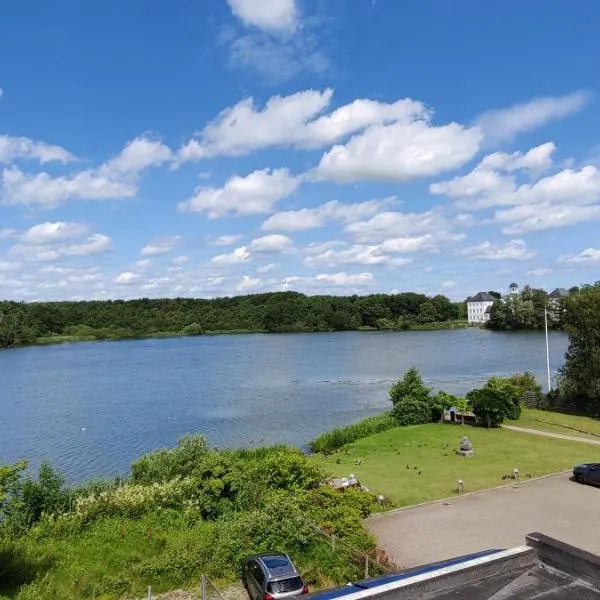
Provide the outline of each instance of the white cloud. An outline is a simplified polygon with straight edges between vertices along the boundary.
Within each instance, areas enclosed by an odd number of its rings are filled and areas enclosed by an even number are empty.
[[[335,286],[354,286],[361,287],[371,285],[374,281],[373,273],[367,272],[356,274],[348,274],[343,272],[342,272],[328,274],[324,273],[316,275],[314,279],[317,282],[322,282],[334,285]]]
[[[476,123],[490,141],[503,141],[510,140],[521,133],[533,130],[551,121],[562,119],[583,109],[590,100],[590,95],[582,91],[558,97],[547,97],[537,98],[525,103],[515,105],[508,108],[486,111],[476,119]]]
[[[30,159],[37,160],[41,163],[54,162],[66,163],[77,160],[72,154],[60,146],[52,145],[22,137],[14,137],[6,135],[0,135],[0,163],[10,163],[18,159]]]
[[[441,284],[441,288],[443,291],[447,291],[455,289],[457,287],[457,283],[456,282],[451,280],[447,280]]]
[[[539,277],[551,274],[553,271],[553,269],[544,267],[540,267],[525,272],[525,275],[530,276]]]
[[[315,148],[331,144],[371,125],[390,123],[398,121],[408,122],[428,115],[427,110],[422,103],[409,99],[402,99],[390,104],[366,99],[358,99],[327,114],[319,116],[330,104],[333,94],[332,88],[323,91],[307,90],[285,96],[272,96],[261,110],[256,107],[253,98],[247,98],[221,112],[218,117],[207,125],[200,135],[199,140],[193,139],[179,151],[179,161],[196,160],[219,155],[243,155],[258,149],[276,146],[286,147]]]
[[[256,269],[257,272],[263,274],[267,273],[277,268],[277,265],[273,263],[270,263],[265,265],[261,266]]]
[[[231,214],[238,215],[262,214],[271,212],[277,202],[293,193],[299,187],[300,179],[290,174],[289,169],[279,169],[273,170],[265,169],[251,173],[245,177],[235,176],[229,179],[222,188],[199,187],[192,198],[178,205],[178,211],[191,213],[206,212],[210,218],[220,218]]]
[[[524,240],[518,239],[512,240],[505,244],[494,244],[488,241],[469,247],[463,249],[455,254],[473,260],[498,261],[517,261],[528,260],[536,256],[536,251],[528,250]]]
[[[158,166],[171,161],[173,157],[171,150],[159,141],[146,136],[141,136],[130,141],[118,155],[106,163],[105,167],[107,171],[129,174],[132,173],[138,173],[151,167]]]
[[[29,243],[18,243],[14,245],[9,249],[9,253],[26,261],[39,262],[44,262],[55,261],[65,257],[82,257],[102,254],[111,250],[112,244],[111,238],[102,234],[97,233],[87,237],[79,242],[70,244],[57,244],[53,242],[33,244]]]
[[[259,278],[253,278],[245,274],[235,287],[235,290],[239,292],[245,292],[251,289],[255,288],[260,285],[261,281]]]
[[[456,226],[465,227],[472,224],[470,219],[458,214],[452,221],[437,211],[432,210],[421,213],[406,213],[390,211],[382,212],[367,220],[349,224],[345,227],[345,231],[353,235],[359,243],[380,243],[382,252],[391,253],[404,253],[422,251],[437,251],[443,246],[457,242],[465,238],[464,234],[455,231]]]
[[[133,272],[121,272],[114,280],[114,282],[120,285],[131,285],[139,282],[141,278],[141,275]]]
[[[473,157],[478,150],[481,134],[477,128],[466,128],[461,125],[453,123],[443,126],[432,126],[425,119],[407,123],[403,122],[369,127],[364,133],[353,136],[345,145],[337,145],[324,154],[314,173],[317,178],[344,183],[349,183],[364,180],[403,181],[419,177],[431,176],[460,167]]]
[[[227,235],[221,235],[214,239],[208,241],[209,245],[219,247],[232,245],[239,241],[243,236],[238,234],[231,234]]]
[[[11,272],[19,270],[21,267],[20,263],[14,262],[4,261],[0,260],[0,273],[5,272]]]
[[[594,165],[586,165],[579,169],[566,168],[529,183],[518,184],[515,176],[502,173],[524,169],[539,170],[546,167],[554,150],[554,144],[543,144],[524,154],[516,153],[509,155],[497,153],[488,156],[470,173],[448,181],[432,184],[429,191],[434,194],[444,194],[455,200],[457,207],[471,211],[482,210],[494,207],[512,207],[496,211],[491,222],[504,224],[503,232],[511,235],[571,225],[590,219],[597,219],[599,211],[597,204],[600,200],[600,171]]]
[[[279,253],[291,247],[292,245],[292,240],[287,236],[279,234],[271,234],[253,240],[250,244],[250,250],[256,253]]]
[[[384,253],[380,245],[365,245],[361,244],[349,245],[342,242],[327,242],[329,243],[309,245],[306,249],[307,255],[304,260],[304,265],[308,267],[335,267],[341,265],[387,265],[400,266],[410,263],[412,259],[398,258],[392,257]]]
[[[167,254],[181,241],[181,236],[172,236],[170,237],[160,238],[150,244],[145,246],[140,251],[141,256],[155,256]]]
[[[88,231],[88,227],[83,224],[71,222],[64,222],[58,221],[56,222],[46,222],[33,226],[22,234],[18,236],[20,241],[27,244],[39,245],[55,243],[83,235]]]
[[[268,218],[262,225],[262,229],[266,231],[276,230],[291,231],[301,231],[325,226],[330,221],[352,222],[372,215],[378,211],[390,205],[396,199],[392,197],[381,200],[373,200],[351,204],[347,204],[337,201],[331,201],[314,208],[305,208],[277,213]]]
[[[594,264],[600,262],[600,249],[591,248],[587,248],[580,253],[576,255],[566,256],[561,257],[558,262],[562,263],[571,264]]]
[[[246,262],[250,259],[251,255],[246,246],[241,246],[230,253],[217,255],[212,258],[210,262],[213,264],[221,266],[228,266],[241,263]]]
[[[254,27],[272,32],[287,32],[294,31],[298,24],[298,9],[294,0],[227,0],[228,3],[234,15],[240,19],[245,25]]]
[[[493,219],[494,222],[504,224],[503,233],[509,235],[522,234],[535,231],[540,231],[574,225],[576,224],[600,219],[600,205],[582,206],[544,202],[535,204],[527,204],[496,212]]]
[[[73,199],[96,200],[117,199],[131,197],[137,194],[137,182],[142,171],[147,168],[160,165],[169,160],[167,156],[170,151],[160,143],[146,138],[137,138],[127,144],[119,154],[107,162],[94,169],[88,169],[66,176],[52,177],[49,173],[26,174],[14,166],[3,171],[1,177],[0,198],[2,204],[11,205],[38,206],[42,208],[53,208]]]
[[[175,265],[181,265],[185,264],[189,262],[189,257],[184,255],[181,255],[174,258],[173,257],[172,264]]]

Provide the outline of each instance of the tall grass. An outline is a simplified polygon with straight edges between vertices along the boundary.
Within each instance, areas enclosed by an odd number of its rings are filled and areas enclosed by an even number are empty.
[[[342,447],[355,441],[393,428],[397,426],[397,422],[389,411],[382,414],[366,418],[356,423],[344,427],[336,428],[330,431],[326,432],[309,442],[309,447],[312,452],[316,453],[329,454],[334,452]]]

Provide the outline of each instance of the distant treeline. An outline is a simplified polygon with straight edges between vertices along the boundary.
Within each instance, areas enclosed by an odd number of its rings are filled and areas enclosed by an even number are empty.
[[[401,294],[339,297],[333,296],[308,296],[295,292],[281,292],[212,299],[150,299],[99,301],[20,303],[8,301],[0,302],[0,347],[30,344],[58,337],[69,339],[108,339],[141,337],[164,334],[198,335],[207,332],[298,332],[355,330],[365,328],[398,330],[421,326],[447,323],[465,318],[465,303],[454,303],[441,294],[433,297],[410,292]]]

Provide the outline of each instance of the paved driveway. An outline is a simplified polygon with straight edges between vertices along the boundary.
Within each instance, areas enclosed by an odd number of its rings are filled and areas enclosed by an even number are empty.
[[[379,548],[386,551],[392,560],[401,567],[411,567],[495,547],[506,548],[525,544],[525,534],[537,531],[592,552],[600,554],[600,489],[581,485],[571,482],[568,475],[560,475],[520,484],[517,488],[510,486],[467,495],[450,500],[448,504],[437,502],[372,517],[366,520],[367,527],[377,537]]]

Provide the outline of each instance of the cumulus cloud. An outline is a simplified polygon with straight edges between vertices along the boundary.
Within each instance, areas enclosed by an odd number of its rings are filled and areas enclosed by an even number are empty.
[[[137,182],[142,171],[152,166],[158,166],[169,160],[170,150],[159,142],[144,138],[136,138],[127,144],[119,154],[97,168],[84,170],[64,176],[54,177],[45,172],[33,174],[25,173],[15,166],[5,169],[0,176],[0,203],[7,205],[21,205],[29,207],[54,208],[72,199],[87,200],[101,200],[127,198],[137,195]]]
[[[265,169],[251,173],[245,177],[235,176],[229,179],[222,188],[202,187],[197,188],[194,196],[178,205],[178,211],[186,213],[193,213],[206,212],[209,218],[218,218],[230,215],[241,215],[262,214],[272,212],[274,206],[277,202],[293,193],[299,187],[300,179],[292,175],[287,168],[273,170]]]
[[[508,108],[486,111],[476,119],[476,124],[484,133],[487,139],[494,142],[511,140],[519,134],[533,130],[549,122],[561,119],[578,112],[584,108],[590,101],[590,95],[582,91],[556,97],[543,97],[534,99],[524,103],[514,105]]]
[[[419,177],[431,176],[460,167],[472,158],[479,149],[481,134],[478,128],[468,128],[455,123],[442,126],[433,126],[425,119],[409,122],[399,122],[369,127],[365,132],[354,136],[345,145],[336,145],[324,154],[314,172],[315,178],[344,183],[350,183],[363,180],[396,181],[404,181]]]
[[[384,253],[383,248],[379,245],[370,245],[358,244],[350,245],[340,241],[335,241],[322,244],[313,244],[308,246],[305,251],[307,255],[304,259],[304,265],[308,267],[334,267],[342,265],[377,265],[400,266],[410,263],[412,259],[394,257]]]
[[[235,287],[235,290],[242,293],[255,288],[261,284],[261,280],[258,278],[254,278],[248,275],[244,275]]]
[[[458,207],[464,210],[474,211],[497,207],[505,207],[495,212],[491,222],[502,224],[504,233],[511,235],[573,225],[589,219],[596,219],[599,213],[598,204],[600,200],[600,172],[595,165],[586,165],[579,169],[566,168],[526,183],[519,183],[513,173],[523,170],[529,171],[530,175],[551,165],[551,156],[555,149],[554,144],[548,143],[537,147],[524,154],[514,153],[510,155],[498,153],[487,156],[472,172],[448,181],[435,183],[429,187],[432,194],[443,194],[453,199]]]
[[[102,254],[111,250],[112,242],[111,238],[103,234],[96,233],[76,243],[66,244],[47,243],[43,244],[18,243],[12,246],[9,250],[10,254],[23,260],[35,262],[44,262],[55,261],[65,257],[82,257]]]
[[[209,245],[219,247],[232,245],[239,241],[243,236],[238,234],[225,234],[213,239],[209,240]]]
[[[505,244],[497,244],[487,241],[481,243],[470,247],[465,248],[457,252],[457,255],[473,260],[496,261],[522,261],[532,259],[536,254],[536,252],[528,249],[524,240],[520,239],[514,239]]]
[[[551,274],[553,271],[553,269],[545,267],[539,267],[525,272],[525,275],[530,276],[539,277]]]
[[[173,249],[181,240],[181,236],[169,236],[171,237],[160,238],[145,246],[140,251],[141,256],[157,256],[166,254],[173,250]]]
[[[465,227],[472,224],[470,218],[458,215],[452,221],[435,209],[421,213],[406,213],[391,211],[385,211],[377,214],[370,219],[349,224],[345,227],[345,231],[353,235],[358,242],[380,244],[381,251],[391,253],[407,253],[421,251],[437,251],[443,246],[457,242],[465,238],[464,233],[456,231],[456,227]]]
[[[114,280],[115,283],[121,285],[131,285],[139,282],[141,278],[140,274],[128,271],[127,272],[123,272],[118,275]]]
[[[568,264],[595,264],[600,262],[600,249],[591,248],[587,248],[580,253],[575,255],[569,255],[561,257],[557,262]]]
[[[409,99],[402,99],[392,103],[384,103],[367,99],[357,99],[326,114],[320,114],[330,106],[333,95],[332,88],[323,91],[307,90],[284,96],[272,96],[261,109],[256,107],[254,98],[247,98],[221,112],[216,119],[206,125],[198,139],[191,139],[179,152],[179,161],[196,160],[221,155],[244,155],[258,149],[276,147],[316,148],[331,144],[371,125],[413,120],[426,116],[428,112],[422,103]]]
[[[46,222],[33,226],[19,236],[18,239],[23,243],[28,244],[39,245],[50,244],[81,236],[87,232],[88,228],[85,224],[70,222],[56,221],[58,222]]]
[[[62,147],[48,144],[44,142],[36,141],[23,137],[14,137],[6,135],[0,135],[0,163],[10,163],[19,159],[25,159],[36,160],[43,164],[49,162],[54,162],[67,163],[76,160],[75,156]]]
[[[229,253],[217,255],[212,258],[210,262],[215,265],[222,266],[229,266],[246,262],[250,259],[251,255],[246,246],[242,246]]]
[[[334,200],[314,208],[304,208],[296,210],[285,211],[274,214],[263,223],[262,229],[266,231],[278,230],[285,231],[299,231],[322,227],[331,221],[352,222],[372,215],[393,203],[395,196],[381,200],[373,200],[349,204]]]
[[[322,273],[315,276],[314,280],[317,282],[322,282],[336,286],[343,286],[341,287],[354,286],[359,287],[368,286],[374,282],[373,274],[369,272],[354,274],[348,274],[344,272],[339,272],[337,273]]]
[[[272,32],[292,32],[297,28],[299,16],[295,0],[227,0],[228,3],[234,15],[238,18],[246,25]]]
[[[292,245],[292,240],[287,236],[279,234],[271,234],[253,240],[250,244],[250,250],[256,253],[279,253],[291,247]]]

